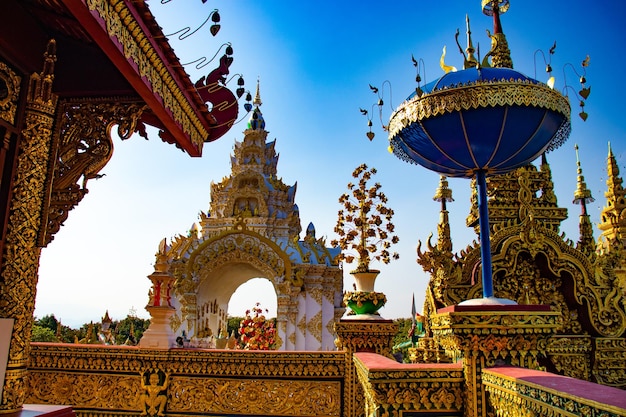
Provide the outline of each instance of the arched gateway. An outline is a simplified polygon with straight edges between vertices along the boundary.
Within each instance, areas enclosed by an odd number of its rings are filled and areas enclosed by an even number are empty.
[[[295,202],[296,185],[289,186],[276,176],[278,157],[275,151],[275,141],[266,142],[265,122],[259,108],[261,101],[257,85],[254,109],[242,142],[236,141],[231,159],[232,174],[211,185],[211,200],[209,213],[200,213],[200,221],[194,225],[187,235],[174,238],[166,251],[170,274],[174,277],[169,302],[175,310],[170,319],[171,328],[179,335],[184,330],[189,337],[201,337],[209,333],[216,335],[220,329],[226,328],[228,303],[235,290],[242,284],[253,278],[266,278],[272,283],[277,295],[277,321],[279,350],[334,350],[334,324],[346,311],[341,305],[343,286],[342,271],[335,260],[339,249],[326,247],[323,239],[316,239],[314,226],[309,224],[304,239],[300,240],[301,227],[298,208]]]

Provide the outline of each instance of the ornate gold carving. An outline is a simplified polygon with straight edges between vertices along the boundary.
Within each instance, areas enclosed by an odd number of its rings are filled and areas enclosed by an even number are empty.
[[[122,0],[88,0],[86,4],[91,12],[95,12],[104,22],[105,28],[109,36],[116,38],[123,49],[123,53],[127,59],[132,59],[137,66],[139,75],[146,78],[150,83],[153,93],[161,97],[163,106],[171,111],[172,116],[180,125],[183,131],[190,136],[192,142],[201,153],[204,141],[209,135],[191,106],[177,86],[170,73],[139,24]]]
[[[566,210],[558,207],[553,190],[550,169],[544,157],[539,171],[533,166],[522,167],[511,174],[489,177],[489,206],[493,257],[494,290],[497,297],[512,299],[521,304],[546,304],[562,315],[562,321],[556,333],[572,341],[574,351],[568,351],[554,341],[550,342],[555,350],[548,357],[554,369],[566,374],[586,379],[592,378],[591,366],[596,366],[594,355],[586,347],[589,342],[578,342],[584,334],[597,335],[606,338],[619,338],[626,334],[626,320],[620,276],[624,272],[623,246],[616,240],[602,244],[599,251],[586,251],[559,233],[560,224],[567,215]],[[427,318],[440,308],[453,305],[467,299],[480,297],[480,247],[475,243],[456,254],[432,244],[428,239],[426,253],[418,245],[418,261],[431,276],[424,308]],[[622,181],[609,166],[612,177],[609,186],[618,189],[608,192],[612,196],[622,188],[614,186]],[[474,206],[467,222],[469,226],[477,226],[477,214]],[[431,335],[431,320],[427,319],[425,326],[426,334]]]
[[[4,63],[0,61],[0,118],[13,125],[15,125],[15,119],[20,90],[21,77],[15,73]]]
[[[140,415],[147,416],[164,416],[165,409],[168,398],[167,392],[169,385],[170,375],[164,372],[157,370],[145,371],[142,376],[141,387],[144,392],[140,395],[139,400],[140,407],[142,408]]]
[[[283,324],[279,332],[288,349],[328,349],[332,347],[332,332],[326,333],[323,326],[332,326],[323,321],[328,317],[336,318],[336,309],[340,308],[343,285],[342,271],[336,262],[331,262],[335,248],[326,248],[324,239],[315,239],[315,228],[310,224],[303,240],[299,240],[301,230],[299,214],[295,201],[296,186],[286,185],[277,175],[278,156],[275,149],[275,141],[266,142],[267,131],[260,129],[246,129],[242,142],[236,141],[231,159],[232,175],[223,177],[220,183],[211,183],[211,200],[209,213],[200,213],[200,225],[194,227],[184,236],[178,236],[172,241],[168,254],[172,273],[175,277],[175,296],[180,304],[177,308],[192,334],[199,329],[193,325],[195,313],[211,288],[223,287],[221,279],[230,280],[224,287],[235,288],[231,276],[240,284],[253,277],[265,277],[272,283],[278,299],[277,322]],[[217,304],[226,311],[230,296],[220,289]],[[298,307],[305,309],[298,315]],[[331,304],[323,301],[326,296]]]
[[[224,232],[219,236],[206,241],[190,254],[187,264],[187,271],[189,275],[202,274],[200,281],[209,274],[211,270],[230,260],[228,254],[236,253],[237,258],[245,257],[247,261],[252,263],[266,272],[266,276],[273,278],[278,277],[290,276],[291,270],[291,263],[287,255],[272,241],[253,232],[243,230],[239,231]]]
[[[262,380],[258,379],[240,379],[236,378],[204,379],[177,377],[172,380],[170,391],[171,399],[168,404],[168,412],[177,413],[185,413],[209,410],[213,413],[223,413],[245,415],[287,415],[310,416],[341,416],[341,389],[339,381]]]
[[[598,383],[621,388],[626,388],[626,338],[595,338],[595,350],[594,363],[592,372],[594,377]]]
[[[590,380],[591,375],[590,362],[591,364],[590,355],[592,348],[592,339],[588,336],[552,336],[547,340],[546,351],[550,359],[559,373],[571,377],[584,380]]]
[[[49,196],[44,207],[43,219],[45,226],[41,228],[39,242],[40,246],[47,246],[68,216],[70,210],[77,205],[88,191],[86,187],[88,180],[101,177],[99,172],[109,161],[113,153],[113,144],[110,132],[113,125],[117,123],[119,136],[124,140],[138,130],[139,119],[146,106],[140,103],[125,103],[121,100],[110,102],[91,99],[87,101],[69,101],[60,103],[53,144],[56,154],[48,169],[50,178],[45,195]]]
[[[46,168],[50,154],[51,136],[57,99],[52,92],[52,85],[54,77],[54,64],[56,60],[56,44],[53,40],[48,43],[42,72],[31,75],[26,107],[24,128],[21,133],[20,150],[18,156],[6,236],[6,244],[0,282],[0,316],[14,318],[14,325],[10,347],[8,364],[0,412],[18,411],[24,402],[24,380],[30,353],[30,344],[40,251],[37,245],[37,234],[42,225],[42,211]]]
[[[464,396],[463,383],[463,371],[460,366],[452,365],[448,368],[424,368],[394,369],[378,371],[372,371],[360,358],[355,357],[354,361],[358,379],[364,391],[366,406],[364,415],[385,417],[400,416],[405,412],[437,412],[460,413],[462,409]]]
[[[322,312],[321,310],[307,321],[306,327],[307,335],[312,335],[317,341],[322,342]]]
[[[119,414],[140,413],[145,409],[149,415],[158,415],[145,406],[160,407],[163,398],[167,398],[166,413],[186,413],[200,410],[207,415],[237,412],[243,415],[270,415],[341,416],[342,381],[345,371],[345,355],[341,352],[280,352],[192,350],[169,350],[139,349],[132,347],[102,347],[79,345],[48,345],[34,343],[28,388],[21,391],[28,393],[26,401],[36,403],[71,404],[78,414],[106,412]],[[151,382],[145,379],[150,375],[159,379]],[[165,381],[165,374],[169,374],[169,386]],[[151,390],[153,397],[146,391]]]
[[[346,371],[344,393],[344,416],[362,416],[364,412],[363,389],[357,379],[356,369],[353,360],[353,353],[363,351],[376,353],[392,358],[392,340],[397,331],[397,324],[387,320],[371,320],[367,321],[349,320],[343,320],[335,323],[335,330],[337,337],[335,344],[338,349],[345,351],[345,365]]]
[[[593,416],[616,417],[625,415],[626,410],[580,397],[576,395],[570,395],[551,388],[508,377],[490,369],[482,372],[482,381],[489,395],[488,399],[497,416],[526,417],[532,417],[540,415],[553,416]]]
[[[495,365],[502,361],[506,364],[540,370],[539,357],[545,355],[547,339],[561,324],[559,312],[550,311],[511,311],[490,309],[486,311],[456,311],[436,314],[431,317],[431,330],[437,342],[455,361],[462,358],[465,376],[465,414],[473,416],[484,415],[486,408],[484,388],[480,380],[481,371],[486,367]]]

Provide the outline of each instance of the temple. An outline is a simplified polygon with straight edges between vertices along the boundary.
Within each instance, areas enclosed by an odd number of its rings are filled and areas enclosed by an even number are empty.
[[[509,0],[483,0],[483,11],[493,18],[492,50],[479,63],[469,33],[463,72],[454,73],[441,61],[445,76],[419,88],[392,116],[388,127],[391,150],[400,158],[442,173],[434,198],[441,208],[436,240],[418,244],[417,262],[429,275],[422,329],[408,348],[409,359],[401,364],[392,354],[397,324],[378,315],[347,310],[349,294],[375,294],[374,284],[344,292],[338,247],[328,246],[312,224],[302,230],[295,189],[278,176],[277,140],[269,140],[258,83],[243,139],[234,143],[230,175],[212,183],[209,207],[186,232],[159,243],[146,306],[152,321],[138,345],[113,345],[108,311],[98,332],[92,325],[86,339],[72,343],[31,343],[40,255],[113,155],[113,126],[121,139],[147,134],[146,125],[156,127],[160,139],[197,158],[235,125],[242,90],[230,91],[225,80],[234,57],[228,47],[215,69],[195,82],[186,74],[144,0],[7,0],[0,2],[0,132],[2,136],[0,198],[0,413],[12,416],[254,416],[403,417],[572,416],[626,416],[626,191],[612,147],[608,146],[606,190],[598,227],[602,234],[595,237],[587,204],[594,200],[583,177],[584,159],[578,159],[573,203],[580,206],[578,239],[572,242],[559,229],[569,212],[557,202],[548,153],[566,140],[570,129],[570,102],[549,87],[515,71],[499,16],[508,10]],[[256,276],[271,281],[278,298],[276,350],[228,349],[199,342],[224,330],[230,297],[238,286]],[[475,229],[480,240],[454,253],[449,218],[453,196],[446,177],[465,176],[475,191],[466,225]],[[507,141],[502,153],[478,154],[485,146],[466,147],[470,155],[460,155],[455,125],[465,141],[485,139],[484,130],[496,125],[493,143],[499,146],[503,133],[531,138]],[[511,114],[534,129],[504,129]],[[219,31],[219,16],[212,12],[213,36]],[[183,332],[196,346],[177,344]],[[483,124],[485,115],[503,119],[498,122]]]
[[[271,281],[277,295],[278,350],[329,350],[334,348],[334,323],[340,319],[346,310],[341,304],[343,292],[343,274],[336,261],[338,248],[327,247],[323,238],[317,238],[313,223],[309,224],[301,241],[300,236],[302,230],[298,208],[295,202],[297,185],[286,185],[277,174],[278,155],[275,149],[276,141],[267,141],[266,123],[261,110],[260,89],[258,83],[253,107],[243,141],[235,143],[231,164],[232,174],[217,183],[211,182],[211,200],[209,212],[201,212],[199,219],[186,234],[177,236],[170,244],[160,249],[172,278],[167,283],[169,290],[154,282],[148,308],[154,318],[159,306],[167,307],[172,334],[167,341],[152,337],[152,327],[144,336],[141,346],[171,345],[175,333],[180,334],[183,330],[190,339],[204,339],[226,332],[228,303],[235,290],[251,278],[262,277]],[[171,300],[165,302],[159,293],[171,293]]]

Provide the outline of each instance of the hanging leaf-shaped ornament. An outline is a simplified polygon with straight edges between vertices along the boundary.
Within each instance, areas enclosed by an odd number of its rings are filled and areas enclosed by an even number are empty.
[[[590,87],[584,87],[586,88],[582,88],[579,92],[579,95],[585,99],[585,101],[588,97],[590,93]]]

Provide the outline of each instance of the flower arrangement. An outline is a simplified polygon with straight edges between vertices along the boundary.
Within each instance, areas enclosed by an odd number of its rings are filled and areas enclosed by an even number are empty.
[[[263,310],[258,302],[251,310],[246,310],[246,315],[240,323],[239,334],[239,348],[250,350],[268,350],[273,349],[276,341],[276,330],[273,320],[267,320],[263,312],[268,313],[267,309]]]
[[[399,258],[399,254],[388,251],[392,244],[396,244],[400,239],[393,234],[395,226],[391,221],[394,214],[393,210],[387,207],[387,198],[381,190],[380,182],[370,186],[368,183],[377,172],[375,168],[368,169],[367,164],[362,164],[354,170],[352,176],[358,180],[357,184],[350,182],[347,187],[349,191],[340,196],[339,201],[343,207],[338,213],[338,220],[334,230],[339,235],[339,239],[333,240],[330,244],[340,247],[342,251],[338,256],[338,260],[352,263],[358,257],[358,264],[354,272],[362,272],[369,271],[370,262],[374,260],[387,264],[391,261]]]

